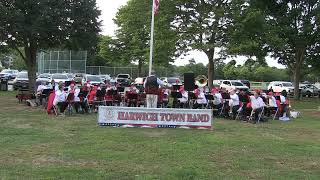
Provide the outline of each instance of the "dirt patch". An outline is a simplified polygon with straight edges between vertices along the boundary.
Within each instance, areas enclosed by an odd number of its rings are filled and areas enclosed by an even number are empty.
[[[312,111],[314,112],[309,112],[310,116],[315,118],[319,118],[320,120],[320,111]]]
[[[37,156],[33,158],[32,163],[33,164],[37,166],[44,166],[54,164],[58,164],[66,166],[72,166],[89,167],[99,167],[99,162],[95,161],[87,160],[72,160],[69,158],[58,157],[54,156],[49,156],[43,155],[41,156]]]

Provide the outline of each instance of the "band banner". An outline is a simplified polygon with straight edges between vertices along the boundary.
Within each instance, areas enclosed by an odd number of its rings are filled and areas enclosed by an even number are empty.
[[[120,126],[129,127],[141,127],[164,128],[188,128],[209,129],[211,128],[213,119],[212,111],[207,109],[186,109],[152,108],[130,107],[104,106],[100,106],[98,113],[98,125],[103,126],[109,126],[122,127]]]

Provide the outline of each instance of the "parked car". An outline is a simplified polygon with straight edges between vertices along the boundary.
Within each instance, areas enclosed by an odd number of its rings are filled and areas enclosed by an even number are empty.
[[[66,74],[68,77],[69,81],[73,81],[74,79],[74,75],[69,73],[70,74]]]
[[[52,80],[53,80],[57,83],[61,82],[64,83],[67,81],[70,81],[67,75],[66,74],[56,73],[57,74],[52,74],[51,79]]]
[[[223,80],[213,80],[213,85],[215,86],[219,86],[219,88]]]
[[[16,77],[19,72],[18,70],[5,69],[1,71],[0,74],[0,79],[8,79],[10,80],[16,78]]]
[[[80,84],[81,84],[84,78],[85,74],[80,73],[76,73],[74,76],[74,79],[75,83]]]
[[[99,75],[103,82],[107,81],[108,83],[111,79],[110,75],[106,74],[108,75]]]
[[[85,83],[89,83],[90,85],[99,86],[101,84],[103,84],[103,82],[101,78],[99,77],[101,76],[95,75],[85,75],[83,79],[82,84],[83,86]]]
[[[251,87],[250,81],[248,80],[239,80],[250,89]]]
[[[293,95],[294,93],[294,88],[292,83],[291,82],[279,81],[273,81],[271,82],[270,82],[268,86],[268,90],[271,89],[274,91],[272,92],[279,92],[279,93],[285,90],[289,95]]]
[[[320,92],[320,89],[315,86],[316,85],[308,84],[302,84],[304,85],[300,85],[301,93],[302,96],[307,96],[309,97],[314,96],[318,96]]]
[[[40,74],[37,79],[37,81],[46,82],[47,83],[51,82],[51,74],[47,73],[42,73],[44,74]]]
[[[220,88],[224,88],[228,91],[234,90],[238,90],[249,91],[249,88],[243,84],[243,83],[238,80],[223,80],[220,86]]]
[[[126,87],[130,86],[131,82],[131,76],[128,74],[118,74],[116,78],[116,82],[120,84],[120,86],[124,86]]]
[[[182,84],[181,80],[177,77],[164,77],[159,80],[162,80],[164,85],[170,87],[172,87],[174,85],[182,85]]]
[[[14,90],[21,89],[27,89],[29,85],[28,73],[26,72],[19,72],[17,76],[13,81],[13,86]]]

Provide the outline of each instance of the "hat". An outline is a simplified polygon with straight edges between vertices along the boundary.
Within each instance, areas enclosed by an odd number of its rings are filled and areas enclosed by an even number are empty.
[[[268,94],[269,96],[273,96],[273,92],[270,91]]]

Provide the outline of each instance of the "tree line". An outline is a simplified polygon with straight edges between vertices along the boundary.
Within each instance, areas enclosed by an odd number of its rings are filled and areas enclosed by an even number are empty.
[[[210,87],[222,61],[230,56],[244,55],[262,65],[265,64],[265,56],[273,56],[278,62],[286,66],[296,85],[295,92],[298,98],[298,85],[305,70],[315,72],[319,70],[320,42],[320,0],[273,0],[267,1],[253,0],[161,0],[160,8],[155,20],[155,66],[167,67],[179,56],[187,53],[191,50],[197,50],[205,53],[210,61],[205,71],[209,80]],[[127,4],[120,8],[114,20],[118,27],[115,38],[99,36],[101,22],[98,19],[100,12],[96,5],[96,0],[67,0],[49,0],[45,1],[37,0],[11,1],[3,0],[0,4],[0,47],[15,49],[25,62],[29,72],[29,79],[35,80],[36,52],[44,49],[60,47],[67,48],[89,50],[91,64],[126,64],[136,63],[141,74],[143,67],[148,64],[152,0],[129,0]],[[227,77],[235,74],[231,71],[234,67],[226,65],[223,70]],[[245,77],[245,73],[252,74],[247,67],[236,67]],[[263,71],[266,69],[257,67],[255,71]],[[214,56],[219,48],[219,56]]]

